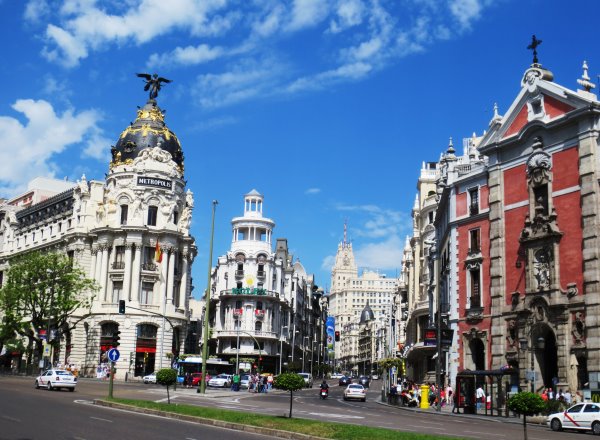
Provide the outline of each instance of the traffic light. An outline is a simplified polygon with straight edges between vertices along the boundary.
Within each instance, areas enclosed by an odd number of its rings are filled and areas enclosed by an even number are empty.
[[[114,348],[118,347],[120,344],[119,339],[120,341],[120,331],[117,331],[113,333],[112,346]]]
[[[125,300],[119,300],[119,308],[118,310],[120,314],[125,314]]]
[[[335,341],[338,342],[340,341],[340,331],[335,331]]]

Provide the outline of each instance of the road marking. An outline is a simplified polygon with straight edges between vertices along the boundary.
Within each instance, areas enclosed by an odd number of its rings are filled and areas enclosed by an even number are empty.
[[[11,421],[12,421],[20,423],[22,421],[19,419],[4,415],[0,416],[4,419]]]
[[[162,399],[160,399],[153,402],[157,403],[161,403],[169,400],[169,398],[164,398]],[[174,400],[176,397],[177,396],[172,396],[171,395],[170,400]]]
[[[78,400],[74,400],[74,403],[78,404],[82,404],[93,405],[94,403],[93,401],[87,400],[82,400],[76,399]]]
[[[189,438],[185,438],[185,440],[196,440],[198,439],[187,437]]]
[[[493,436],[505,437],[507,435],[503,434],[497,434],[486,432],[470,431],[466,430],[463,432],[468,433],[479,434]]]
[[[335,418],[356,419],[364,419],[364,417],[360,416],[352,416],[345,414],[332,414],[314,413],[310,412],[312,413],[307,413],[310,415],[324,417]]]
[[[100,421],[112,423],[114,422],[111,420],[90,416],[91,419],[94,419]]]

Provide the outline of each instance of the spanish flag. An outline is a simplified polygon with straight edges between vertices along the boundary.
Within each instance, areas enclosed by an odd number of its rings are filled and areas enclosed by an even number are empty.
[[[155,261],[159,263],[163,262],[162,261],[162,252],[158,242],[158,240],[155,247]]]

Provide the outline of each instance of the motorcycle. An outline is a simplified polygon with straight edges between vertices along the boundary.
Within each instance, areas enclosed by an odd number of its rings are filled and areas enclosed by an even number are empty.
[[[328,396],[328,389],[324,388],[321,388],[320,391],[320,395],[321,399],[326,399]]]

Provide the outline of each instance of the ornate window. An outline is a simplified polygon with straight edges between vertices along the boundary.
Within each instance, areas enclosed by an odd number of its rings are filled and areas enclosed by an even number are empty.
[[[150,282],[143,282],[140,294],[140,304],[149,305],[153,304],[153,295],[154,283]]]
[[[150,226],[156,226],[157,222],[157,217],[158,207],[156,206],[149,206],[148,209],[147,225]]]
[[[114,304],[118,303],[119,299],[120,299],[123,292],[123,282],[121,281],[113,281],[113,284],[112,297],[110,302]]]
[[[468,190],[469,198],[469,214],[471,215],[475,215],[479,213],[479,188],[473,188]]]
[[[128,213],[128,205],[124,204],[120,206],[121,211],[120,220],[120,224],[123,225],[127,225]]]

